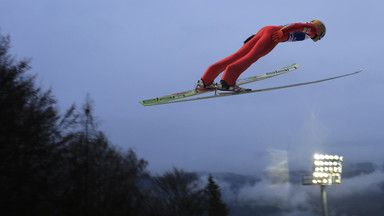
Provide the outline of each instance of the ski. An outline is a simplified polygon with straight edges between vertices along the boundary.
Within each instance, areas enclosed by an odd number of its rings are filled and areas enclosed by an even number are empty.
[[[256,89],[251,91],[241,92],[227,92],[219,93],[215,95],[200,97],[186,99],[169,101],[161,103],[158,103],[158,105],[163,104],[176,103],[180,102],[184,102],[196,100],[200,100],[213,98],[220,97],[230,96],[247,94],[259,92],[274,90],[299,86],[307,85],[312,84],[323,82],[336,79],[353,75],[362,72],[362,69],[359,70],[355,72],[327,78],[319,80],[307,82],[299,83],[288,85],[273,87],[268,88]]]
[[[166,103],[172,101],[198,95],[201,94],[216,91],[214,90],[206,90],[202,91],[197,89],[194,89],[190,90],[181,92],[154,98],[141,101],[140,102],[142,105],[147,106],[157,105]],[[262,74],[241,79],[237,80],[236,83],[238,85],[242,85],[262,80],[280,75],[281,75],[299,68],[299,65],[295,63],[295,64],[290,65],[274,71]]]

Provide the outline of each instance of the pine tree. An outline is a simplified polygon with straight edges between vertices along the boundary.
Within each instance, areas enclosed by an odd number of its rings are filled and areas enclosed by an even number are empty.
[[[119,216],[142,215],[145,197],[139,186],[141,182],[147,175],[145,169],[147,165],[146,161],[137,157],[136,153],[130,149],[124,152],[111,146],[105,134],[98,130],[93,115],[93,107],[89,96],[82,110],[78,111],[74,105],[62,116],[58,113],[58,105],[50,90],[45,91],[35,85],[35,76],[27,73],[31,68],[28,60],[19,61],[9,54],[10,44],[10,36],[2,36],[0,31],[0,207],[2,215],[37,215],[41,216],[84,215],[112,215]]]
[[[143,178],[147,175],[145,169],[147,165],[146,161],[137,157],[136,153],[131,149],[125,152],[121,152],[110,144],[106,136],[102,131],[98,130],[96,118],[94,115],[94,107],[92,99],[88,95],[82,108],[79,112],[79,121],[78,130],[74,132],[74,136],[68,144],[68,152],[67,156],[68,166],[68,175],[67,196],[65,201],[66,209],[65,215],[141,215],[142,205],[144,197],[138,185]]]
[[[45,91],[35,85],[35,76],[26,73],[30,70],[29,60],[19,61],[9,54],[10,44],[10,37],[0,35],[0,177],[0,208],[6,216],[8,211],[16,215],[50,215],[57,210],[57,203],[60,203],[61,191],[60,183],[62,178],[60,151],[67,137],[63,130],[71,124],[73,108],[62,118],[58,113],[56,101],[50,90]]]
[[[226,204],[222,201],[220,188],[213,179],[212,175],[209,175],[208,180],[208,184],[205,191],[207,197],[208,203],[208,216],[225,216],[229,214],[229,209],[228,209]]]

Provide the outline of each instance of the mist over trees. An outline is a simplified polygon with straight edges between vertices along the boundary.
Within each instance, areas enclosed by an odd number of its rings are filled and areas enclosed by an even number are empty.
[[[210,177],[210,197],[206,192],[205,188],[195,173],[185,172],[176,168],[156,177],[152,177],[146,169],[148,162],[138,157],[132,149],[124,150],[118,149],[110,144],[106,135],[98,129],[93,111],[94,107],[91,98],[87,96],[83,106],[79,108],[74,104],[66,110],[64,114],[60,114],[56,99],[50,90],[44,90],[35,85],[35,76],[28,74],[30,68],[28,59],[19,61],[9,54],[10,44],[10,37],[0,35],[0,207],[2,215],[59,215],[139,215],[160,216],[165,215],[184,216],[213,215],[213,208],[208,200],[212,200],[212,194],[216,194],[214,199],[220,199],[219,188],[213,185],[215,181]],[[221,203],[220,208],[226,209],[225,203]],[[227,210],[221,215],[227,215]]]

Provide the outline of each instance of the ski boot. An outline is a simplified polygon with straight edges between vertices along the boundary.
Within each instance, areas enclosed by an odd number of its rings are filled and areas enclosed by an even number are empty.
[[[224,80],[221,80],[219,84],[217,84],[217,89],[222,91],[226,91],[241,92],[251,91],[253,89],[249,89],[240,87],[237,85],[236,84],[231,86],[227,84]]]
[[[201,79],[196,83],[196,87],[195,89],[199,91],[215,90],[216,90],[216,83],[212,82],[210,84],[206,85],[205,84],[203,80]]]

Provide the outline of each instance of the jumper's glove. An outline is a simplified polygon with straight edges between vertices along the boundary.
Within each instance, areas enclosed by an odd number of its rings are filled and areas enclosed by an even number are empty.
[[[272,34],[272,40],[275,42],[279,42],[280,40],[283,36],[284,32],[282,30],[278,30]]]

